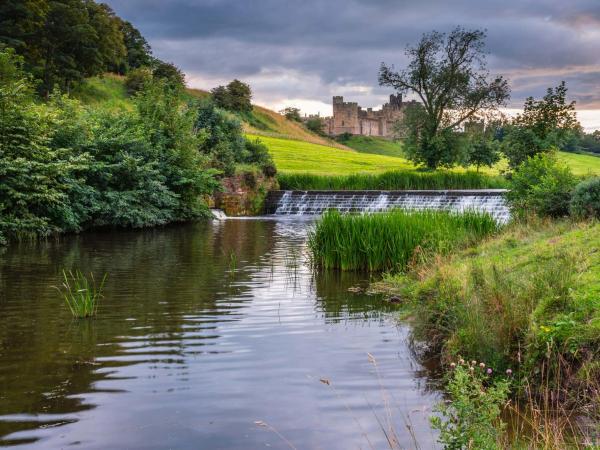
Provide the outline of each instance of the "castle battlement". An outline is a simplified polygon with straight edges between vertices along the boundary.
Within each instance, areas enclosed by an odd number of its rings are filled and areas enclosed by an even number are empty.
[[[393,126],[395,122],[402,120],[404,113],[404,105],[401,94],[394,95],[392,94],[388,103],[384,104],[380,110],[374,110],[370,107],[364,109],[355,102],[345,102],[343,96],[334,96],[332,101],[333,111],[333,117],[327,121],[327,130],[330,135],[338,135],[346,133],[357,135],[369,135],[387,137],[392,137]]]

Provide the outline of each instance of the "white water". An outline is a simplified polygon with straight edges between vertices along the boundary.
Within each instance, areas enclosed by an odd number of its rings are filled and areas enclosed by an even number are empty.
[[[336,209],[342,212],[379,212],[394,208],[413,210],[448,210],[458,212],[463,212],[469,210],[487,212],[499,222],[504,223],[510,219],[510,212],[504,197],[505,190],[491,190],[489,191],[372,191],[368,192],[334,191],[329,192],[317,191],[286,191],[279,200],[275,211],[275,215],[318,215],[329,209]]]

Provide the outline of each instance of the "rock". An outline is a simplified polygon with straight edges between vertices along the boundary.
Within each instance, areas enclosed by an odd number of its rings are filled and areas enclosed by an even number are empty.
[[[387,299],[388,302],[396,304],[402,303],[402,299],[398,296],[395,296],[395,295],[388,298]]]

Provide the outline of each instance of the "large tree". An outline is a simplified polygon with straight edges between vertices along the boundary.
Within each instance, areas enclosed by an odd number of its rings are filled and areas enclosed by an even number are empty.
[[[458,159],[456,150],[457,140],[452,134],[465,121],[475,116],[482,111],[494,109],[504,105],[509,97],[510,91],[507,81],[500,76],[491,77],[487,69],[484,49],[485,33],[480,30],[468,30],[458,27],[448,34],[433,32],[424,34],[417,46],[407,48],[406,54],[410,62],[404,70],[396,72],[393,66],[382,64],[379,74],[379,83],[383,86],[391,86],[401,93],[412,92],[418,96],[423,106],[418,116],[411,118],[409,146],[411,147],[411,157],[415,162],[434,169],[441,165],[449,166],[455,164]]]

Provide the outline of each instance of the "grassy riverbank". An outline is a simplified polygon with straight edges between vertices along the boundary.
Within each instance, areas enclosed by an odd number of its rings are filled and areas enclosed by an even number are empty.
[[[406,311],[413,319],[415,338],[428,343],[429,349],[447,361],[461,357],[485,362],[497,371],[513,370],[517,390],[523,394],[527,386],[532,394],[549,394],[560,400],[565,410],[583,410],[590,415],[599,413],[600,358],[600,224],[559,221],[512,225],[499,235],[482,243],[440,259],[434,264],[423,264],[407,274],[388,275],[378,288],[402,297],[406,303]]]
[[[471,212],[460,214],[443,211],[414,211],[396,210],[384,213],[359,215],[347,214],[343,215],[336,211],[330,211],[325,213],[309,236],[309,246],[314,264],[325,269],[358,270],[378,271],[387,270],[405,270],[408,266],[423,262],[433,254],[444,254],[456,248],[478,240],[496,231],[499,227],[492,217],[486,214]]]

